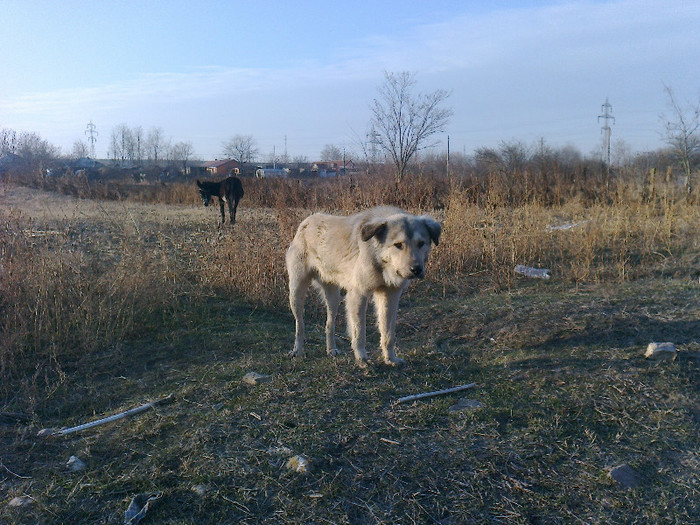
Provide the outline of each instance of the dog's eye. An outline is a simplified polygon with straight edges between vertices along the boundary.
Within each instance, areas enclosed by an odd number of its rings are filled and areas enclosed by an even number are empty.
[[[421,240],[417,242],[417,247],[419,248],[423,248],[421,247],[425,246],[425,242]]]
[[[403,250],[404,246],[404,243],[402,242],[396,242],[398,243],[394,243],[394,247],[400,250]]]

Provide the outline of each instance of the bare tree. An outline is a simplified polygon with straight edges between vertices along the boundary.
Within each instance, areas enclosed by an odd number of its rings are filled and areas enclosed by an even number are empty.
[[[308,159],[306,156],[302,155],[297,155],[292,158],[292,162],[296,167],[297,169],[301,170],[303,166],[309,163]]]
[[[41,169],[48,163],[57,158],[60,154],[60,149],[41,138],[38,134],[31,132],[24,132],[19,134],[17,142],[17,147],[15,153],[24,159],[31,169]]]
[[[335,161],[339,160],[343,158],[343,151],[340,147],[330,144],[326,144],[320,153],[320,159],[323,161]]]
[[[451,109],[441,107],[449,95],[448,91],[440,90],[425,94],[413,94],[416,81],[413,74],[409,72],[394,73],[386,72],[384,84],[380,88],[378,98],[374,100],[371,109],[373,116],[371,125],[377,145],[391,157],[395,166],[397,183],[401,181],[406,172],[408,164],[418,151],[433,146],[437,143],[429,141],[434,135],[443,131],[453,113]]]
[[[255,140],[252,135],[243,135],[237,134],[228,141],[223,143],[223,152],[226,157],[231,158],[237,161],[242,165],[244,165],[254,161],[258,154],[258,151]]]
[[[613,165],[617,166],[621,168],[627,167],[632,165],[634,158],[633,148],[623,139],[617,139],[612,146]]]
[[[126,167],[128,161],[132,162],[136,156],[134,136],[132,130],[125,124],[120,124],[112,130],[110,144],[110,149],[114,159],[119,161],[121,167]]]
[[[157,165],[160,157],[162,157],[163,149],[166,148],[166,142],[164,138],[164,134],[162,128],[158,127],[154,127],[149,130],[146,140],[146,148],[148,152],[148,158],[152,160],[155,165]]]
[[[90,156],[90,149],[88,145],[84,141],[80,140],[76,140],[73,145],[71,156],[72,158],[76,159],[88,157]]]
[[[0,155],[3,155],[7,153],[15,153],[18,143],[17,134],[15,130],[7,128],[3,128],[0,132]]]
[[[114,161],[117,161],[121,156],[121,144],[117,130],[113,129],[110,136],[110,145],[108,151],[108,155],[111,154]]]
[[[131,130],[132,146],[134,153],[134,157],[138,165],[140,166],[142,161],[143,155],[145,151],[145,142],[143,128],[140,126],[136,126]]]
[[[677,100],[673,90],[668,86],[664,86],[669,99],[669,105],[672,113],[670,117],[662,115],[665,128],[665,140],[673,149],[674,153],[682,168],[686,181],[686,192],[689,196],[692,192],[692,170],[695,156],[700,150],[700,137],[698,133],[700,126],[700,100],[694,105],[687,105],[683,107]]]
[[[193,145],[189,142],[178,142],[173,146],[172,151],[172,159],[177,162],[182,162],[182,170],[183,174],[187,174],[188,172],[187,162],[193,153]]]

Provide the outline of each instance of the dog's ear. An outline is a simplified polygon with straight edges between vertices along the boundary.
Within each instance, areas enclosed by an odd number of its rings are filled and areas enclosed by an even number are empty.
[[[362,225],[361,230],[361,239],[365,242],[369,241],[372,237],[376,237],[375,236],[381,240],[381,236],[386,232],[387,228],[387,224],[386,220],[380,219],[378,220],[372,221]]]
[[[202,188],[203,187],[200,181],[198,180],[196,180],[196,182],[199,188]]]
[[[437,246],[439,242],[439,239],[441,234],[442,228],[441,224],[436,221],[430,217],[426,215],[420,217],[429,233],[432,242]]]

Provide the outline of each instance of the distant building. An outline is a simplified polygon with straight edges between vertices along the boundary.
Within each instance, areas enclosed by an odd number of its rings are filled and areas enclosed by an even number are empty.
[[[240,163],[233,159],[227,159],[225,160],[218,160],[206,162],[202,166],[209,174],[219,176],[228,176],[233,169],[238,173],[240,170]]]
[[[86,157],[82,157],[75,160],[70,166],[73,170],[86,169],[93,169],[98,168],[103,166],[99,161]]]
[[[258,178],[283,178],[289,176],[289,169],[285,168],[274,168],[258,167],[255,172],[255,176]]]
[[[317,177],[333,177],[339,175],[343,175],[348,172],[355,171],[355,164],[350,160],[343,161],[342,159],[338,161],[321,161],[313,163],[311,170]]]

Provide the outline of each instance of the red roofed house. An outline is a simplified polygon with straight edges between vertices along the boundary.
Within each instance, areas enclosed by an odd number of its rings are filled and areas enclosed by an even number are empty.
[[[218,160],[206,162],[203,165],[207,172],[213,175],[222,176],[228,176],[233,169],[237,174],[240,170],[240,163],[233,159],[227,159],[225,160]]]

